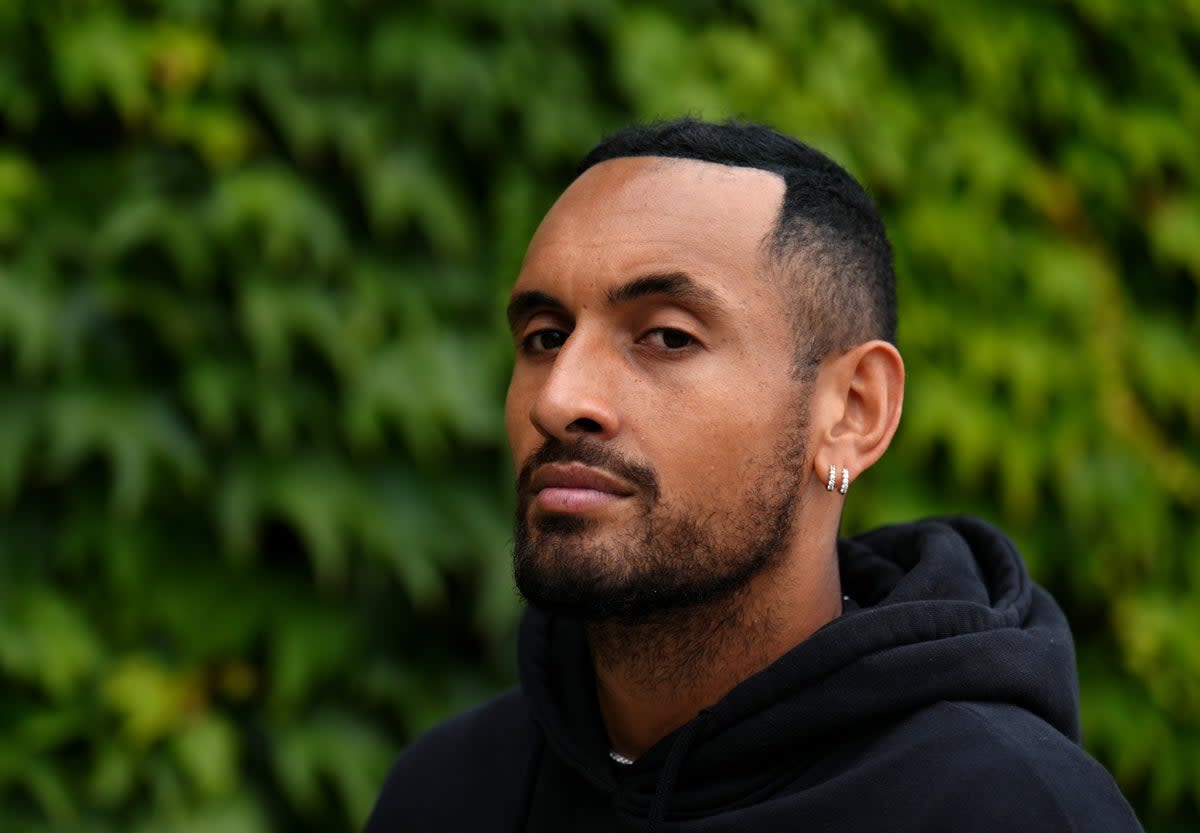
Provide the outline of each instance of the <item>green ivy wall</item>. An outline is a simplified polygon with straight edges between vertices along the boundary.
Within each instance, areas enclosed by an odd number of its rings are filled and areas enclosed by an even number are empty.
[[[1009,2],[738,0],[680,3],[615,0],[383,2],[319,0],[5,0],[0,9],[0,831],[352,832],[362,824],[388,763],[415,731],[511,682],[516,599],[507,570],[511,481],[500,411],[511,352],[499,310],[532,229],[594,139],[627,120],[681,114],[766,120],[825,149],[869,185],[891,228],[901,279],[901,343],[911,379],[904,424],[887,459],[854,487],[845,529],[936,513],[974,511],[1009,529],[1068,612],[1078,637],[1087,746],[1113,771],[1152,833],[1200,828],[1200,7],[1194,0]]]

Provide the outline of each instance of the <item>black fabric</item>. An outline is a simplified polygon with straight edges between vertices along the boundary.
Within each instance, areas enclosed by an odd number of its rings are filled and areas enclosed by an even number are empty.
[[[523,829],[535,773],[543,744],[519,690],[513,689],[434,728],[417,739],[392,766],[365,829],[366,833],[393,833],[397,831],[494,831],[498,833],[516,833]]]
[[[1138,831],[1138,824],[1110,776],[1080,749],[1073,647],[1065,620],[1052,598],[1031,582],[1013,546],[993,528],[976,519],[954,518],[883,528],[838,544],[843,590],[858,603],[762,672],[751,677],[627,767],[611,763],[581,626],[529,610],[520,635],[521,690],[447,723],[416,742],[394,767],[366,830],[371,833],[395,830],[546,831],[927,831]]]

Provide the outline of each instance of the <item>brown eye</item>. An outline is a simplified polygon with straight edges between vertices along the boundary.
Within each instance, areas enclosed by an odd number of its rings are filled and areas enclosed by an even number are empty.
[[[521,343],[525,351],[536,353],[557,350],[565,343],[568,334],[560,330],[548,329],[542,329],[527,335]]]
[[[647,337],[657,342],[663,347],[669,350],[680,350],[691,346],[696,343],[694,338],[684,331],[668,328],[658,328],[647,333]]]

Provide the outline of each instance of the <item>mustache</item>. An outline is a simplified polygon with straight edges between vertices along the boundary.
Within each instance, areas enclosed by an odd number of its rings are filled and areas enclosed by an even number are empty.
[[[592,440],[584,438],[567,443],[551,437],[525,461],[517,477],[517,494],[526,495],[534,471],[541,466],[552,463],[577,463],[604,470],[650,493],[655,500],[658,496],[658,480],[652,468],[626,459],[616,452]]]

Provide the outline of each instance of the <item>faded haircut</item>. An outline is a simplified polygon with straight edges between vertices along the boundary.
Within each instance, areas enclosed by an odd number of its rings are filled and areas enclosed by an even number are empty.
[[[818,150],[764,125],[733,121],[717,124],[686,118],[626,127],[602,139],[583,159],[576,174],[609,159],[648,156],[687,159],[768,171],[783,178],[786,189],[777,223],[765,242],[769,261],[791,280],[791,311],[796,339],[798,370],[806,375],[826,357],[873,339],[896,341],[895,278],[892,253],[881,218],[870,196],[847,171]]]

